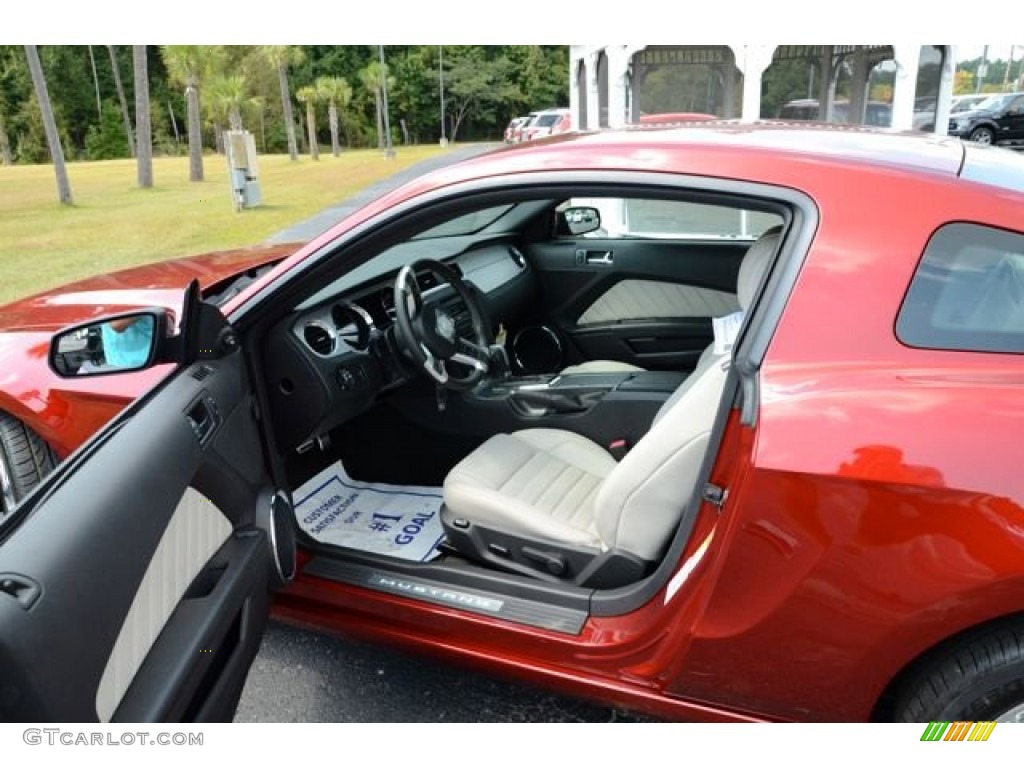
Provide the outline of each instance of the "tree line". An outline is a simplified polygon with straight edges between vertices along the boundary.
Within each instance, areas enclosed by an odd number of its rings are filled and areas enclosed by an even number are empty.
[[[562,105],[568,101],[568,48],[558,46],[385,46],[383,67],[376,46],[103,46],[0,46],[0,163],[44,163],[51,158],[50,146],[56,141],[67,160],[94,160],[133,156],[150,151],[158,155],[190,154],[190,178],[201,180],[203,152],[222,151],[222,131],[245,128],[253,133],[260,152],[318,155],[321,143],[337,155],[344,147],[384,146],[383,105],[386,90],[392,144],[435,142],[442,135],[441,82],[445,86],[444,133],[449,140],[497,139],[509,118],[533,109]],[[144,122],[149,142],[138,141]]]

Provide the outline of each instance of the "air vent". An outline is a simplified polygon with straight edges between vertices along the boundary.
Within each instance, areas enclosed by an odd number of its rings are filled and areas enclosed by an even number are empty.
[[[323,326],[318,323],[309,323],[303,329],[303,337],[310,348],[319,355],[327,355],[332,352],[334,344],[333,339],[329,331]]]
[[[516,248],[510,245],[509,249],[509,253],[512,259],[519,268],[520,269],[526,269],[526,260],[522,253]]]
[[[191,374],[190,372],[191,377],[197,381],[203,381],[211,375],[212,375],[214,371],[212,367],[204,364],[200,364],[192,369]]]

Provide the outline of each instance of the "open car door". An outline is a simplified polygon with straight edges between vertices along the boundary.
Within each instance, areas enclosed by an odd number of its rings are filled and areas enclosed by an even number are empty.
[[[120,365],[139,368],[161,362],[161,345],[193,345],[197,350],[180,352],[178,368],[154,390],[129,407],[59,467],[0,526],[0,719],[27,721],[203,721],[231,719],[267,620],[271,592],[290,578],[295,563],[289,499],[269,482],[246,365],[218,311],[204,306],[205,321],[220,319],[220,327],[164,339],[160,312],[148,314],[157,332],[151,348],[135,359],[113,347],[113,332],[146,313],[62,332],[55,340],[50,364],[64,375],[103,375]],[[106,355],[95,352],[106,342]]]

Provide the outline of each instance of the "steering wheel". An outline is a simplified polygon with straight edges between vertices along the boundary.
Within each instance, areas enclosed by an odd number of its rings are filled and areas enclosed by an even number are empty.
[[[436,260],[423,259],[402,267],[395,281],[394,291],[395,333],[400,348],[439,385],[452,390],[464,390],[474,387],[488,371],[489,355],[483,312],[468,286],[452,268]],[[439,287],[446,283],[456,292],[468,311],[472,326],[472,337],[460,336],[455,319],[436,300],[424,299],[415,278],[416,271],[431,271],[442,281]],[[449,360],[467,366],[469,372],[463,376],[453,375],[445,365]]]

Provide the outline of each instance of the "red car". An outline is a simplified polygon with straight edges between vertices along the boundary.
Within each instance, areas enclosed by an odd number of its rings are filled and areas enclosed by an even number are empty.
[[[189,287],[174,318],[152,293],[119,294],[120,313],[102,296],[50,340],[53,318],[5,332],[1,381],[34,431],[71,454],[0,522],[0,715],[13,720],[230,719],[270,610],[284,620],[425,651],[669,718],[720,720],[1018,720],[1024,710],[1024,492],[1017,438],[1024,430],[1024,228],[1024,158],[950,139],[849,128],[704,124],[680,129],[589,135],[493,153],[424,177],[357,212],[216,307]],[[40,311],[81,301],[56,292],[31,303]],[[99,424],[131,394],[142,395],[100,429]]]
[[[156,305],[176,314],[181,310],[184,287],[193,279],[201,280],[205,300],[220,305],[299,247],[292,244],[241,249],[152,264],[83,280],[0,308],[0,356],[5,371],[0,388],[0,519],[62,459],[168,371],[143,371],[106,378],[63,380],[42,363],[52,334],[64,326],[109,312]]]

